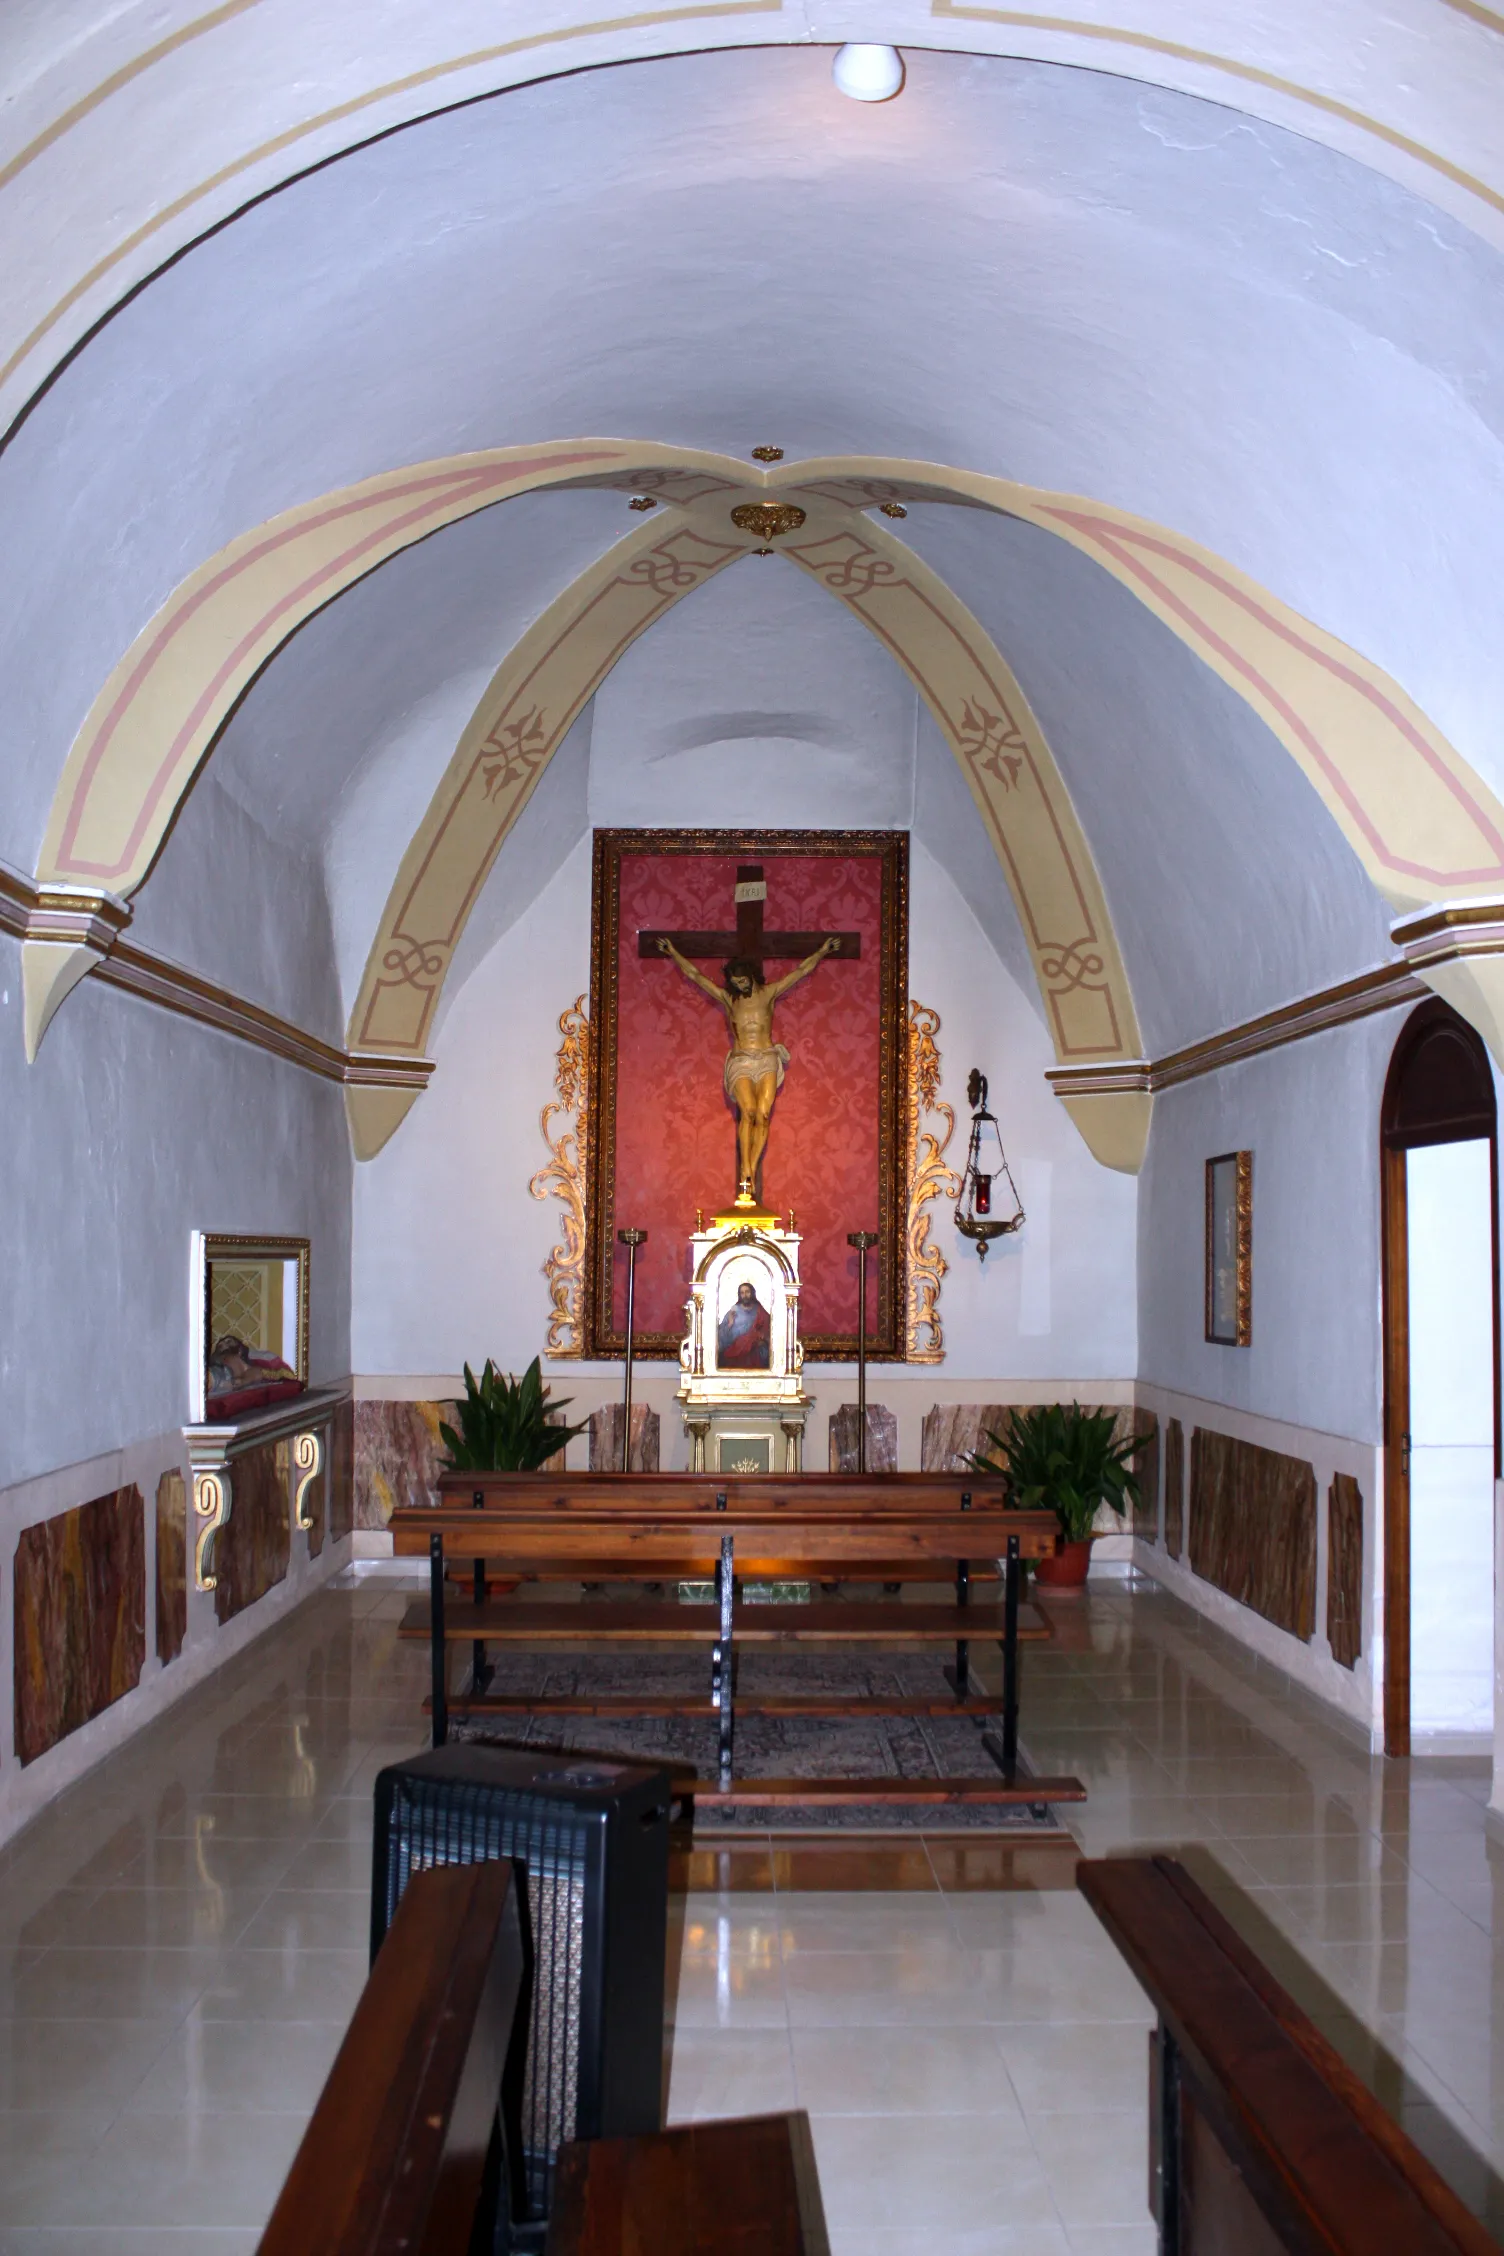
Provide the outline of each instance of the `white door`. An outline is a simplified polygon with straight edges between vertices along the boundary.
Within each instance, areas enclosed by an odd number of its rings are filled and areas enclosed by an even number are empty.
[[[1411,1723],[1414,1740],[1461,1734],[1493,1736],[1493,1564],[1494,1348],[1490,1145],[1482,1139],[1411,1149],[1406,1155],[1410,1383]]]

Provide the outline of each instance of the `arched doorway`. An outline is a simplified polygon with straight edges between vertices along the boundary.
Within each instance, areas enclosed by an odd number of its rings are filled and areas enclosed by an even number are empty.
[[[1384,1724],[1386,1753],[1407,1757],[1415,1739],[1438,1742],[1492,1731],[1493,1635],[1493,1485],[1500,1468],[1497,1128],[1494,1082],[1482,1039],[1446,1003],[1434,998],[1414,1011],[1399,1034],[1387,1076],[1382,1109],[1382,1183],[1385,1461]]]

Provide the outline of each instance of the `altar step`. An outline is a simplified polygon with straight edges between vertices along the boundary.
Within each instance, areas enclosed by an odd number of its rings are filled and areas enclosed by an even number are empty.
[[[611,1642],[692,1643],[713,1642],[720,1626],[717,1608],[705,1605],[606,1600],[576,1603],[458,1602],[445,1606],[444,1635],[450,1642],[588,1643]],[[792,1605],[738,1603],[732,1615],[736,1645],[796,1642],[858,1642],[891,1645],[1002,1640],[1006,1631],[1003,1607],[912,1604],[895,1601],[829,1601]],[[427,1640],[431,1634],[429,1602],[417,1601],[404,1614],[400,1635]],[[1018,1636],[1023,1642],[1049,1639],[1050,1626],[1032,1606],[1019,1607]]]
[[[701,1781],[689,1789],[697,1812],[705,1809],[794,1807],[829,1808],[866,1805],[911,1806],[1045,1807],[1058,1803],[1084,1803],[1088,1794],[1080,1781],[1072,1776],[1026,1777],[1010,1781],[1001,1776],[904,1780],[890,1775],[862,1778],[745,1778],[724,1787]]]

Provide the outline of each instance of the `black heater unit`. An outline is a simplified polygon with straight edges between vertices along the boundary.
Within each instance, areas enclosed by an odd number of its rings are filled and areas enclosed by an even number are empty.
[[[454,1742],[383,1770],[376,1780],[372,1918],[373,1959],[410,1876],[430,1866],[510,1858],[522,1871],[531,1978],[530,2027],[521,2101],[522,2165],[528,2216],[547,2217],[557,2148],[569,2140],[661,2130],[670,1780],[665,1772],[560,1754]]]

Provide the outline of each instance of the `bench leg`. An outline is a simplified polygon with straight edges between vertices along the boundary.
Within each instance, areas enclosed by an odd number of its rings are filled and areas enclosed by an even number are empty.
[[[431,1710],[432,1746],[439,1747],[447,1742],[447,1657],[445,1641],[445,1620],[444,1557],[442,1536],[436,1532],[430,1535],[431,1667]]]
[[[494,1671],[487,1666],[484,1641],[476,1638],[472,1643],[472,1692],[478,1696],[485,1692]],[[478,1557],[473,1560],[472,1589],[473,1601],[477,1609],[484,1604],[486,1595],[486,1576],[484,1559]],[[478,1490],[473,1493],[472,1508],[478,1511],[484,1511],[484,1493]]]
[[[1018,1535],[1008,1535],[1006,1552],[1003,1657],[1003,1720],[1002,1739],[1005,1773],[1011,1778],[1017,1765],[1019,1696],[1018,1691],[1018,1622],[1019,1592],[1022,1574]]]
[[[718,1768],[720,1786],[724,1789],[731,1785],[734,1745],[734,1538],[728,1535],[722,1538],[715,1579],[719,1611],[719,1636],[712,1650],[712,1701],[719,1714]]]
[[[943,1674],[960,1701],[969,1695],[969,1640],[956,1640],[954,1667],[946,1667]],[[969,1561],[957,1560],[955,1571],[955,1601],[958,1608],[969,1607],[970,1582]]]

